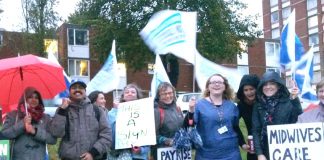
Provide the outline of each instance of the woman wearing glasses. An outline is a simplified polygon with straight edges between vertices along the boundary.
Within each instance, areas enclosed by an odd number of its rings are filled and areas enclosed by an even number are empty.
[[[202,139],[203,143],[203,147],[196,149],[196,160],[210,160],[214,159],[221,160],[240,160],[241,158],[239,149],[238,136],[238,132],[241,133],[239,129],[239,112],[236,106],[232,101],[234,96],[233,91],[228,83],[228,80],[223,76],[219,74],[213,74],[207,81],[204,93],[203,94],[203,98],[198,101],[195,108],[194,117],[194,121],[196,125],[198,131]],[[241,140],[243,138],[242,134],[239,134]]]
[[[155,160],[156,158],[157,160],[157,148],[164,147],[172,147],[173,145],[173,138],[176,132],[182,127],[183,123],[183,115],[180,108],[176,106],[176,100],[175,89],[170,83],[164,82],[158,86],[157,93],[155,98],[154,107],[155,121],[155,125],[157,140],[157,146],[153,146],[152,152]]]

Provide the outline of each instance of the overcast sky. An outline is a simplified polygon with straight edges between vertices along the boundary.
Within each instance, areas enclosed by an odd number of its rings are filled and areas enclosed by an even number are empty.
[[[5,11],[0,15],[0,28],[2,28],[8,31],[19,31],[21,27],[22,29],[23,19],[21,1],[22,0],[1,0],[0,5],[1,3],[0,8]],[[74,12],[76,5],[76,3],[80,0],[58,0],[58,5],[56,9],[57,11],[64,20],[66,20],[69,14]],[[60,23],[57,25],[61,25]]]
[[[0,15],[0,28],[2,28],[8,31],[19,31],[22,26],[23,22],[22,21],[23,18],[21,8],[21,0],[1,0],[0,3],[0,8],[5,11]],[[76,5],[79,0],[58,0],[59,4],[58,5],[57,10],[61,17],[66,20],[69,14],[73,13],[75,9]],[[254,15],[259,13],[260,16],[257,22],[260,26],[261,29],[262,27],[262,16],[261,18],[262,12],[262,1],[260,0],[242,0],[242,2],[247,3],[249,8],[242,13],[244,14],[249,15]],[[57,24],[61,26],[61,22]]]

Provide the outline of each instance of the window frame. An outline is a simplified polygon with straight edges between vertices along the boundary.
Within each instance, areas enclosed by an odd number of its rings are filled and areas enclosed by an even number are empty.
[[[279,12],[277,11],[273,11],[275,12],[271,12],[271,24],[274,24],[279,22]],[[273,15],[276,15],[276,19],[275,20]]]
[[[89,77],[90,75],[90,61],[87,59],[81,59],[69,58],[68,61],[68,72],[69,76],[74,76]],[[77,68],[77,63],[78,65],[77,61],[79,61],[80,62],[79,65],[81,62],[82,61],[86,61],[87,63],[87,67],[86,65],[87,70],[84,72],[87,74],[82,74],[80,75],[79,73],[77,74],[78,69]],[[72,64],[69,62],[73,61],[73,69],[73,73],[71,73],[72,66],[71,66]],[[80,73],[81,69],[79,69],[79,71]]]
[[[307,10],[311,10],[315,8],[317,8],[317,0],[307,0],[306,4]]]
[[[288,19],[288,18],[291,13],[291,7],[289,6],[282,9],[282,18],[283,20]],[[286,15],[287,13],[288,12],[288,15]],[[288,8],[289,9],[289,13],[288,10]]]
[[[278,5],[278,0],[270,0],[270,6],[273,7],[277,5]]]
[[[68,28],[68,34],[67,32],[68,38],[68,45],[82,46],[86,46],[89,45],[89,31],[86,29],[69,28]],[[82,41],[85,41],[82,43],[78,43],[77,40],[78,35],[77,37],[78,32],[85,32],[85,35],[83,35]],[[72,39],[70,38],[73,37]]]
[[[313,46],[311,45],[318,46],[319,44],[319,34],[317,33],[313,33],[315,34],[310,34],[308,39],[309,43],[309,46]],[[310,43],[314,41],[310,41],[313,40],[313,39],[316,35],[316,40],[317,38],[316,42],[318,42],[313,44],[314,43]]]
[[[272,39],[279,39],[280,37],[280,31],[278,26],[277,28],[273,28],[271,31],[271,35]],[[275,32],[275,33],[274,34],[274,32]]]
[[[265,53],[266,57],[277,57],[279,56],[280,48],[280,44],[276,42],[265,42]],[[271,46],[269,45],[273,46],[272,49],[273,51],[271,55],[270,55],[268,51],[269,51],[268,46]]]

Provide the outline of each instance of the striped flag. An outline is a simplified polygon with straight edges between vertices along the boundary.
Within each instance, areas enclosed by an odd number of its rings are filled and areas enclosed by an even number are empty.
[[[194,52],[196,44],[196,34],[197,30],[196,23],[196,19],[197,15],[196,12],[183,12],[171,10],[164,10],[154,14],[150,19],[147,25],[141,30],[140,35],[148,47],[156,54],[166,54],[171,53],[178,57],[179,57],[193,64],[194,62]]]

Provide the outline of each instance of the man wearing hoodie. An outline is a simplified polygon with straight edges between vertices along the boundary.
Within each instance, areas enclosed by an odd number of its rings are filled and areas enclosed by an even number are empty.
[[[58,108],[56,114],[55,114],[50,127],[50,130],[53,135],[57,137],[62,138],[59,148],[59,157],[63,160],[90,160],[105,159],[104,154],[107,152],[111,145],[112,140],[111,137],[111,130],[107,123],[106,116],[103,110],[98,107],[93,105],[87,97],[86,94],[86,85],[83,81],[77,80],[72,80],[69,90],[70,92],[70,97],[62,101],[62,105]]]

